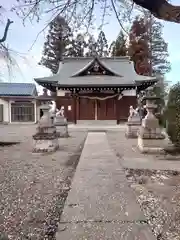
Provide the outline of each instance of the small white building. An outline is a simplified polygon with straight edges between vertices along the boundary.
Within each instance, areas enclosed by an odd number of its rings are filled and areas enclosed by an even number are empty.
[[[36,99],[38,95],[36,87],[36,85],[32,83],[7,83],[1,82],[0,85],[0,123],[36,123],[38,119],[37,118],[38,113],[37,112]]]

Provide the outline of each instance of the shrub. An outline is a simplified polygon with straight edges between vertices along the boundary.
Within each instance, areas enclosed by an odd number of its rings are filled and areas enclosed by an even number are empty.
[[[177,146],[180,147],[180,83],[177,83],[171,88],[169,93],[167,106],[166,107],[166,111],[167,127],[167,132],[169,136],[171,141]]]

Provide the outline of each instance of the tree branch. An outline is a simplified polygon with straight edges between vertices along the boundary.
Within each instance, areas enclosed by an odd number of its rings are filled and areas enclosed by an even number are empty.
[[[7,35],[10,25],[14,22],[12,21],[9,19],[8,18],[4,32],[4,34],[2,38],[0,39],[0,43],[1,43],[5,42],[7,38]]]
[[[176,6],[169,3],[168,2],[167,0],[133,0],[133,2],[145,9],[146,9],[152,13],[155,17],[161,19],[165,21],[175,22],[176,23],[180,23],[180,6]]]
[[[123,31],[128,35],[130,34],[126,31],[126,30],[121,22],[118,14],[115,6],[114,0],[111,0],[112,7],[113,9],[119,24]]]

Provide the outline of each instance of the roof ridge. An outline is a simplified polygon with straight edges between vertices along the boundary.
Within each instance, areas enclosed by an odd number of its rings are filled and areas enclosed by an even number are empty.
[[[70,60],[68,61],[75,60],[82,60],[87,59],[91,60],[98,59],[100,60],[105,59],[109,60],[113,59],[111,60],[115,59],[130,60],[130,57],[128,56],[120,56],[106,57],[101,57],[95,56],[97,57],[64,57],[62,61],[62,62],[66,61]]]

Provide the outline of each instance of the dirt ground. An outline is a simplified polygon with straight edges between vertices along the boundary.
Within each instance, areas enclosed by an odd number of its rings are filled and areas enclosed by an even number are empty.
[[[56,153],[50,154],[38,154],[32,153],[32,135],[35,131],[35,126],[12,126],[0,126],[1,137],[2,141],[20,141],[20,144],[9,146],[0,146],[0,239],[3,240],[8,239],[19,240],[32,239],[30,240],[52,239],[57,229],[57,225],[70,185],[73,174],[79,159],[86,136],[86,132],[70,132],[70,138],[59,139],[60,149]]]

